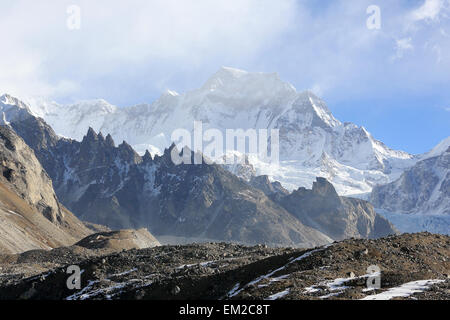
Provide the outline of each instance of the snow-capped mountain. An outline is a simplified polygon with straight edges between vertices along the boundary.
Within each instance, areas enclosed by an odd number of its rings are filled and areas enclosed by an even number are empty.
[[[402,213],[429,214],[446,214],[450,215],[450,137],[449,137],[428,153],[424,154],[419,162],[404,172],[399,179],[389,184],[375,187],[372,192],[370,198],[371,202],[377,207],[391,212]]]
[[[439,144],[429,152],[420,156],[420,160],[412,167],[408,169],[402,174],[400,178],[388,184],[374,187],[369,199],[377,208],[377,212],[389,219],[400,231],[409,233],[425,231],[436,233],[450,234],[450,136]]]
[[[151,104],[144,104],[126,108],[119,108],[110,104],[103,100],[86,101],[70,105],[61,105],[43,100],[30,100],[31,109],[35,115],[42,117],[53,127],[57,134],[75,139],[81,140],[85,132],[91,127],[98,131],[111,134],[116,141],[126,140],[142,155],[147,148],[153,153],[159,153],[171,144],[171,135],[174,130],[181,128],[192,130],[194,121],[203,121],[204,130],[211,128],[222,130],[231,129],[279,129],[280,137],[280,164],[267,164],[253,157],[249,158],[258,175],[269,175],[271,179],[279,181],[287,188],[291,190],[301,187],[310,187],[317,176],[322,176],[330,180],[341,195],[369,193],[374,185],[388,183],[398,178],[404,169],[413,165],[417,159],[408,153],[392,150],[372,137],[366,129],[351,123],[342,123],[331,114],[324,101],[309,91],[299,92],[292,85],[281,80],[277,74],[255,73],[224,67],[215,74],[199,89],[180,94],[170,91],[165,92],[158,100]]]
[[[152,159],[148,151],[142,158],[134,152],[132,147],[124,141],[116,151],[112,136],[108,134],[105,139],[102,134],[96,135],[93,129],[88,130],[88,135],[82,139],[81,145],[77,142],[64,138],[58,138],[53,131],[42,119],[32,116],[27,105],[10,96],[6,96],[1,99],[3,103],[0,110],[3,114],[3,118],[28,141],[42,161],[57,186],[56,190],[67,205],[75,211],[75,206],[89,204],[89,201],[79,201],[85,194],[93,196],[92,185],[97,185],[101,182],[102,188],[98,198],[100,202],[106,197],[116,197],[116,192],[120,192],[128,182],[127,176],[131,165],[135,165],[146,159]],[[267,180],[255,178],[258,174],[253,165],[236,165],[224,166],[228,171],[235,172],[244,177],[250,185],[262,190],[275,201],[279,201],[284,195],[289,194],[278,182],[272,183]],[[298,178],[302,174],[302,179],[315,181],[314,172],[323,169],[305,166],[294,172],[294,178]],[[417,159],[428,161],[435,158],[433,156],[446,148],[446,142],[443,142],[430,152],[420,156],[411,157],[410,161]],[[97,141],[101,141],[106,146],[117,153],[119,157],[108,151],[102,152],[103,148],[94,148],[86,157],[85,146],[90,146],[89,141]],[[148,170],[134,175],[132,186],[147,179],[151,185],[155,181],[147,176]],[[275,169],[269,165],[259,162],[251,156],[247,156],[258,168],[269,171]],[[281,176],[287,172],[289,163],[294,161],[284,161],[277,169],[276,174]],[[74,168],[71,164],[71,157],[65,158],[68,153],[77,157],[81,157]],[[327,160],[338,164],[337,160],[325,155],[322,159],[324,164]],[[121,225],[129,219],[127,213],[117,221]],[[115,171],[98,176],[93,170],[103,172],[102,170],[111,170]],[[87,205],[93,210],[94,218],[97,219],[98,207]],[[434,221],[427,219],[424,231],[429,229],[430,223],[434,225]],[[152,189],[140,187],[138,189],[153,195]],[[114,186],[108,186],[107,179],[112,179],[116,174],[118,178],[113,178]],[[90,163],[98,157],[109,164],[106,165],[102,162]],[[77,211],[86,215],[87,208],[84,207]],[[88,179],[77,185],[69,181],[83,181],[79,179]],[[122,162],[121,154],[130,161]],[[82,177],[73,175],[77,172],[83,172]],[[273,195],[273,190],[277,190],[281,193]],[[401,230],[404,224],[396,224]],[[116,200],[112,201],[113,207],[117,205]],[[111,217],[105,217],[108,221],[112,223]],[[139,194],[138,190],[129,194]],[[119,218],[121,214],[116,214],[114,218]],[[141,201],[131,201],[136,204]],[[90,172],[89,176],[83,173]],[[357,212],[352,209],[348,212]],[[448,203],[447,199],[442,203]],[[130,210],[127,206],[125,211]],[[165,158],[170,161],[165,154]],[[131,211],[136,212],[136,208]],[[394,198],[393,203],[397,202]]]
[[[21,121],[31,116],[31,112],[30,107],[22,101],[18,99],[7,94],[3,94],[5,95],[0,96],[0,113],[1,117],[0,121],[0,125],[8,125],[10,121]]]
[[[151,157],[148,152],[141,158],[126,141],[116,147],[111,135],[97,134],[91,127],[81,142],[57,136],[51,127],[43,119],[29,115],[27,119],[11,120],[9,127],[19,134],[33,150],[54,183],[56,193],[63,204],[72,210],[84,220],[95,223],[100,223],[112,228],[146,227],[157,235],[175,237],[237,241],[248,243],[270,243],[280,245],[312,246],[350,237],[364,238],[385,236],[396,232],[389,222],[377,214],[369,203],[363,200],[349,199],[338,196],[333,186],[325,178],[318,178],[311,190],[301,189],[291,195],[278,183],[271,183],[267,177],[252,178],[248,183],[218,165],[205,163],[198,165],[175,165],[171,156],[177,150],[174,143],[160,156]],[[202,155],[188,151],[191,159]],[[305,204],[305,210],[297,210],[300,203]]]
[[[130,145],[124,142],[116,146],[111,136],[98,134],[91,128],[81,142],[57,136],[52,129],[40,118],[32,116],[22,121],[11,121],[10,125],[25,141],[33,150],[53,182],[58,199],[85,221],[102,224],[114,229],[146,227],[158,236],[196,240],[235,241],[249,244],[262,243],[278,245],[290,245],[310,247],[331,242],[331,238],[317,230],[305,225],[280,205],[274,202],[260,190],[253,187],[218,165],[175,165],[171,160],[171,153],[175,146],[165,150],[164,155],[152,158],[148,152],[142,157],[137,154]],[[367,226],[370,235],[386,231],[378,229],[378,225],[369,222]],[[364,209],[357,213],[364,217],[368,214]],[[388,234],[394,231],[387,222]],[[372,221],[377,218],[376,214],[371,214]],[[364,237],[368,235],[362,233],[354,236]]]

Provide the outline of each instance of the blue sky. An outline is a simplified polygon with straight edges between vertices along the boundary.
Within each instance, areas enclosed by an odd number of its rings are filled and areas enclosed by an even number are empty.
[[[1,4],[0,35],[3,44],[0,53],[0,92],[7,92],[21,97],[44,96],[65,103],[85,99],[102,98],[121,107],[153,101],[166,89],[182,92],[197,88],[222,66],[230,66],[250,71],[279,72],[280,78],[291,83],[298,89],[311,89],[323,98],[338,119],[363,125],[376,137],[391,147],[414,153],[424,153],[450,134],[450,0],[226,0],[157,0],[105,1],[3,0]],[[71,4],[80,7],[80,28],[72,31],[67,26],[67,9]],[[365,10],[372,5],[380,7],[381,29],[368,29],[366,22],[371,15]]]

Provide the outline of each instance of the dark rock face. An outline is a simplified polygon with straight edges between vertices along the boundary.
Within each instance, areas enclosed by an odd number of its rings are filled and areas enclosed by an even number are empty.
[[[324,178],[319,177],[313,184],[313,188],[312,189],[313,194],[320,196],[325,197],[333,201],[337,201],[339,197],[336,191],[331,183],[330,183]]]
[[[153,220],[149,224],[157,224],[164,230],[180,236],[185,235],[209,239],[233,240],[248,243],[261,243],[280,244],[287,241],[294,245],[307,245],[312,242],[308,239],[327,242],[326,237],[312,229],[303,227],[303,224],[280,206],[272,201],[262,191],[250,187],[242,180],[236,177],[221,167],[216,165],[182,166],[172,166],[164,157],[159,159],[161,166],[155,181],[160,187],[160,194],[157,200],[158,215],[152,215]]]
[[[286,196],[280,199],[279,202],[284,208],[293,214],[306,225],[321,231],[333,239],[340,240],[352,237],[361,238],[375,238],[385,236],[397,232],[394,228],[387,220],[376,213],[371,204],[366,201],[362,200],[344,197],[339,197],[331,183],[322,178],[318,178],[314,184],[312,190],[301,188]]]
[[[250,182],[248,183],[254,187],[264,192],[267,196],[272,197],[278,198],[283,196],[289,194],[289,191],[282,186],[280,182],[277,181],[273,182],[270,181],[268,175],[265,175],[261,176],[251,177]]]
[[[40,248],[48,249],[63,245],[70,245],[91,233],[81,222],[59,203],[53,188],[51,179],[41,165],[34,153],[16,133],[8,126],[0,126],[0,170],[1,174],[0,179],[0,253],[9,252],[13,253]]]
[[[370,200],[376,208],[384,209],[391,212],[400,213],[442,214],[450,214],[450,151],[448,150],[438,156],[419,161],[415,166],[405,171],[399,179],[389,184],[375,187],[371,193]]]
[[[52,222],[60,222],[64,219],[64,214],[60,207],[56,196],[53,189],[51,180],[36,158],[33,152],[25,143],[13,130],[5,126],[0,126],[0,168],[3,176],[15,190],[19,194],[31,205],[33,206],[41,213]]]
[[[45,124],[42,119],[33,118],[23,122],[11,124],[15,129],[35,151],[39,159],[52,177],[56,192],[63,203],[83,220],[104,225],[114,229],[147,227],[154,235],[166,235],[199,239],[210,239],[254,243],[266,243],[276,245],[311,246],[327,243],[332,240],[315,229],[307,227],[258,189],[254,188],[221,167],[216,165],[174,165],[170,156],[174,146],[166,150],[163,156],[156,156],[153,160],[149,153],[141,157],[125,142],[116,147],[110,136],[104,137],[90,129],[81,142],[58,138],[50,127]],[[281,186],[273,184],[272,189],[283,193]],[[35,139],[36,135],[43,139]],[[36,130],[40,133],[35,135]]]
[[[105,225],[113,229],[147,228],[157,236],[165,235],[200,240],[214,240],[235,241],[249,244],[264,243],[274,245],[313,246],[348,237],[371,237],[384,235],[393,231],[389,224],[375,214],[369,205],[357,200],[340,198],[331,183],[319,177],[312,190],[300,189],[290,195],[278,182],[270,182],[268,177],[253,177],[248,183],[218,165],[175,165],[171,159],[174,144],[160,156],[151,157],[148,151],[142,158],[125,141],[117,147],[109,134],[106,138],[90,128],[81,142],[58,137],[42,119],[30,116],[11,122],[11,126],[30,146],[52,179],[59,199],[82,220]],[[200,156],[186,150],[193,157]]]

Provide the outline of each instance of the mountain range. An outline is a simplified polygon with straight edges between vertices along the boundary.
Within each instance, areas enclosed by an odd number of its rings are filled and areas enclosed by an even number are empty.
[[[7,94],[0,97],[1,123],[14,129],[34,151],[37,157],[53,181],[55,191],[62,203],[84,220],[107,225],[112,228],[134,228],[147,227],[158,236],[194,239],[218,239],[254,243],[272,241],[277,244],[304,244],[321,243],[326,239],[343,239],[350,236],[365,237],[393,231],[367,202],[345,197],[349,195],[368,200],[385,216],[395,214],[396,226],[409,224],[401,220],[426,213],[423,230],[448,233],[448,212],[450,204],[448,162],[449,138],[429,152],[420,156],[393,150],[374,138],[365,128],[349,123],[342,123],[331,114],[324,101],[309,91],[300,92],[274,74],[254,73],[223,67],[199,89],[182,94],[168,91],[153,103],[119,109],[103,100],[86,101],[70,105],[61,105],[41,99],[24,102]],[[226,165],[174,166],[169,155],[175,147],[170,138],[173,131],[182,127],[191,132],[194,121],[202,121],[204,129],[278,129],[280,138],[280,163],[265,163],[253,155],[236,154],[246,159],[246,164]],[[225,210],[250,212],[245,219],[240,216],[222,220]],[[329,184],[332,190],[320,199],[317,191],[320,184]],[[262,239],[259,229],[273,229],[273,235]],[[292,236],[309,232],[314,229],[309,238]],[[224,223],[231,228],[227,231],[219,230]],[[336,228],[337,221],[339,214],[344,221]],[[114,140],[123,141],[117,148]],[[240,204],[230,199],[240,199]],[[251,231],[242,231],[243,226]]]
[[[85,101],[68,105],[63,105],[43,99],[34,99],[29,101],[31,111],[37,116],[41,117],[60,135],[80,141],[90,126],[97,132],[109,133],[117,141],[127,141],[142,156],[147,148],[152,153],[160,154],[172,143],[171,135],[174,130],[182,128],[192,131],[194,121],[202,121],[205,130],[212,128],[223,132],[227,129],[278,129],[280,137],[280,164],[268,164],[250,156],[250,165],[255,169],[256,175],[267,175],[274,181],[280,181],[284,187],[292,191],[300,187],[310,187],[317,176],[325,177],[334,185],[340,195],[351,195],[369,193],[375,185],[388,183],[398,178],[405,169],[413,165],[417,161],[416,157],[405,152],[393,150],[374,138],[365,128],[351,123],[343,123],[335,118],[329,110],[324,101],[309,91],[299,92],[292,85],[281,80],[277,74],[253,73],[227,67],[223,67],[209,79],[201,88],[181,94],[171,91],[167,91],[153,103],[120,108],[110,104],[104,100]],[[243,177],[248,178],[249,174],[241,171]]]
[[[81,142],[58,136],[44,120],[33,115],[27,105],[10,97],[10,101],[17,105],[3,113],[6,125],[18,133],[33,150],[42,165],[52,179],[58,199],[82,220],[107,226],[114,229],[147,227],[157,237],[165,236],[185,239],[222,240],[253,244],[260,243],[309,247],[351,237],[362,238],[383,236],[397,232],[387,220],[376,214],[371,205],[365,201],[340,197],[327,179],[319,178],[310,191],[303,188],[291,193],[276,182],[271,182],[267,176],[253,178],[249,181],[239,178],[218,164],[176,165],[172,162],[171,154],[175,147],[174,143],[160,156],[147,153],[140,157],[126,141],[116,146],[111,135],[104,136],[90,128]],[[315,210],[299,211],[297,207],[303,202]]]
[[[0,130],[0,300],[72,300],[123,299],[127,300],[234,299],[262,300],[291,299],[362,299],[366,300],[393,299],[448,299],[449,236],[425,233],[390,236],[380,239],[350,239],[310,249],[275,248],[259,244],[253,247],[227,243],[215,243],[163,246],[145,229],[112,231],[103,226],[83,223],[59,202],[49,175],[39,162],[58,165],[52,173],[73,169],[65,183],[70,186],[71,177],[86,177],[86,172],[96,171],[95,178],[104,172],[94,166],[101,159],[105,166],[112,155],[116,164],[109,164],[109,171],[115,179],[122,179],[121,163],[129,163],[125,172],[131,172],[144,162],[159,162],[161,184],[158,193],[166,195],[158,198],[166,205],[163,215],[170,217],[180,210],[191,214],[185,221],[193,228],[197,222],[203,228],[202,214],[214,216],[222,225],[219,231],[241,231],[238,236],[245,235],[248,226],[263,234],[256,239],[272,238],[279,241],[277,233],[291,223],[288,236],[292,239],[306,239],[310,244],[351,237],[370,238],[395,233],[391,225],[375,212],[367,201],[339,196],[330,182],[323,178],[317,178],[311,190],[303,188],[290,192],[266,176],[252,177],[249,182],[235,176],[221,166],[204,164],[177,167],[190,173],[177,172],[168,156],[174,145],[160,157],[151,158],[148,152],[142,159],[125,142],[116,148],[110,136],[104,137],[91,129],[81,142],[58,137],[44,121],[31,115],[24,107],[17,122],[4,120]],[[184,210],[173,202],[172,191],[179,197],[181,190],[188,191],[187,184],[191,186],[190,196],[199,196],[201,201],[192,200],[193,210]],[[371,276],[367,265],[381,265],[381,288],[367,290],[367,284]],[[77,266],[81,269],[80,287],[71,288],[68,284],[70,270]],[[231,211],[219,210],[212,212],[200,207],[206,199],[213,200],[210,206],[232,204]],[[94,205],[102,187],[96,186],[94,197],[86,196],[87,206]],[[138,183],[139,177],[130,174],[128,183]],[[213,195],[218,193],[229,195],[225,202]],[[242,223],[234,229],[224,223],[227,221]],[[197,181],[200,174],[205,174],[209,181]],[[198,190],[198,184],[205,186],[201,195],[193,191]],[[103,207],[112,219],[116,212]],[[112,182],[100,179],[97,185]],[[22,131],[24,139],[15,134]],[[62,155],[63,162],[54,156]],[[266,211],[272,206],[276,212]],[[251,224],[259,220],[263,225]],[[25,140],[35,147],[30,149]],[[132,213],[123,211],[123,216]]]
[[[391,183],[375,187],[370,197],[370,201],[377,207],[385,209],[392,212],[413,214],[450,214],[450,137],[441,143],[413,166],[405,171],[400,178]]]
[[[415,232],[426,231],[444,234],[450,234],[450,138],[447,138],[432,150],[421,157],[421,160],[402,174],[400,178],[388,184],[375,187],[370,195],[369,200],[373,205],[379,208],[377,211],[394,223],[403,232]]]

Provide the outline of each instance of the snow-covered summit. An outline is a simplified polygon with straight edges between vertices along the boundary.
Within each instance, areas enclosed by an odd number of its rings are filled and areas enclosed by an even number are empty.
[[[10,122],[16,120],[23,120],[31,115],[31,110],[27,104],[16,98],[8,94],[4,94],[0,96],[0,114],[2,119],[1,122],[2,124],[6,125]]]
[[[444,152],[448,152],[448,151],[450,147],[450,136],[448,137],[442,141],[435,147],[430,151],[424,154],[421,158],[421,160],[425,160],[426,159],[431,158],[442,155]]]
[[[399,179],[389,184],[375,187],[372,192],[370,198],[372,203],[377,207],[389,212],[423,214],[427,215],[436,214],[443,214],[450,215],[450,138],[449,137],[431,151],[423,156],[415,165],[404,172]]]
[[[182,94],[167,91],[151,104],[144,104],[123,108],[116,107],[103,100],[85,101],[68,105],[60,105],[54,102],[38,101],[30,101],[31,109],[33,113],[45,119],[59,135],[81,140],[89,127],[106,134],[110,133],[116,141],[127,141],[138,150],[163,150],[171,144],[171,135],[174,130],[182,128],[192,130],[194,121],[202,121],[204,129],[212,128],[224,131],[228,129],[279,129],[280,137],[280,165],[276,167],[261,163],[257,159],[252,163],[258,174],[266,174],[284,184],[287,188],[310,187],[316,176],[323,176],[333,183],[340,194],[344,195],[370,192],[373,186],[377,184],[387,183],[399,177],[402,171],[416,162],[416,158],[404,152],[392,150],[376,139],[364,128],[351,123],[342,123],[333,116],[324,101],[309,91],[298,91],[290,84],[281,80],[276,73],[249,72],[232,68],[222,67],[199,88]]]
[[[277,95],[286,95],[295,94],[296,90],[292,85],[281,80],[277,73],[273,73],[249,72],[237,69],[225,67],[223,67],[205,82],[200,91],[206,94],[213,92],[227,97],[234,96],[238,96],[245,99],[266,98],[270,98]]]

